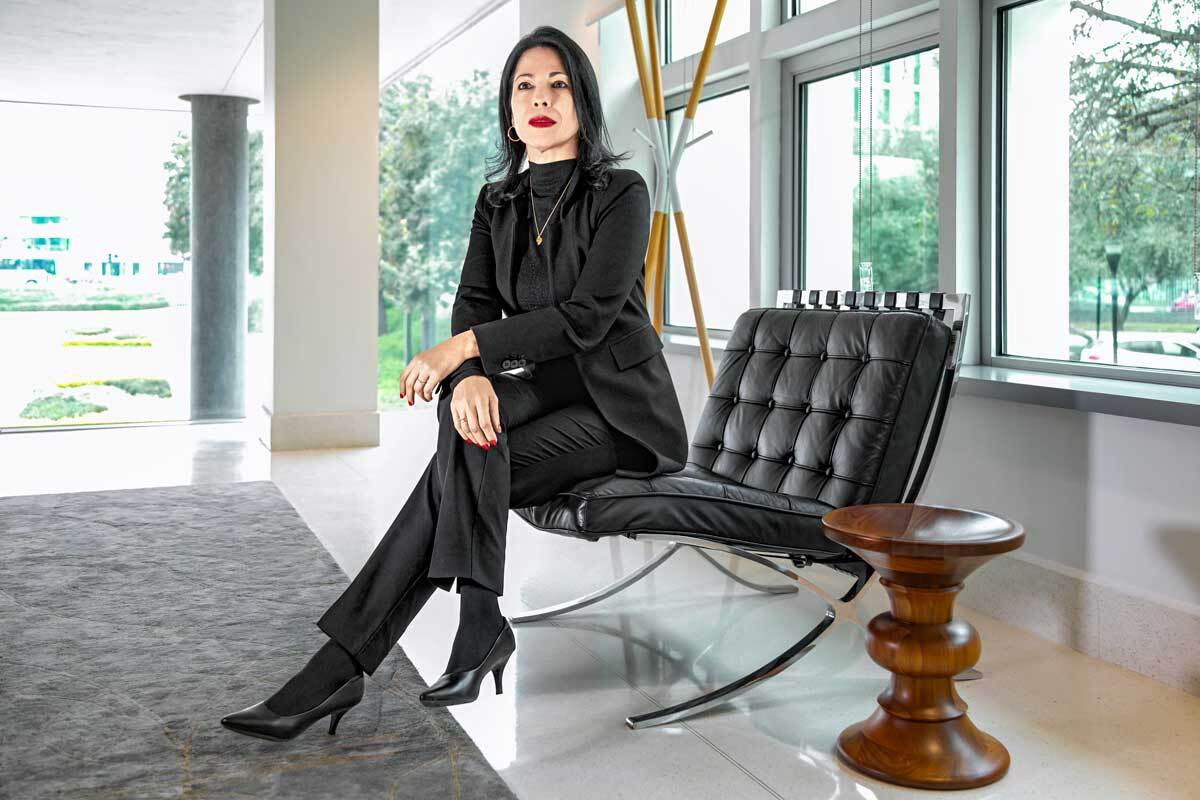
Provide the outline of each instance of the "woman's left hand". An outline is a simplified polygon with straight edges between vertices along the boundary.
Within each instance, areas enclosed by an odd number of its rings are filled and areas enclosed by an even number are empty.
[[[433,390],[436,384],[462,364],[465,359],[459,337],[451,338],[417,354],[409,363],[401,374],[399,381],[401,398],[408,398],[410,407],[418,395],[428,402],[433,400]]]

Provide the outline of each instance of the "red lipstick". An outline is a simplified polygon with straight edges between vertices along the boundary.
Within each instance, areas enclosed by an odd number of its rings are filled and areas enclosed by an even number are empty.
[[[537,116],[530,119],[529,124],[534,127],[549,127],[555,124],[555,121],[545,116]]]

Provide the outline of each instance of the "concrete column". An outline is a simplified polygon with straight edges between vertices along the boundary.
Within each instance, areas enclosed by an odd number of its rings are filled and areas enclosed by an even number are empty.
[[[264,409],[268,418],[261,438],[271,450],[378,445],[379,437],[376,330],[379,251],[378,212],[379,0],[265,0],[264,7],[265,81],[264,160],[264,274],[274,292],[264,311],[264,326],[273,338],[273,376]]]
[[[191,151],[190,248],[192,262],[191,349],[191,420],[244,418],[244,357],[247,320],[245,292],[248,257],[248,143],[246,120],[248,105],[258,101],[248,98],[222,95],[192,94],[180,96],[192,104]]]

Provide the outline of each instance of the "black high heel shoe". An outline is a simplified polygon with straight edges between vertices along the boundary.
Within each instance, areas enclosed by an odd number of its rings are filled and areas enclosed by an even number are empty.
[[[443,674],[431,687],[419,696],[420,702],[427,706],[445,706],[473,702],[478,696],[481,682],[489,671],[493,673],[497,695],[502,693],[502,673],[509,659],[515,650],[515,635],[506,617],[501,629],[487,654],[479,665],[473,669]]]
[[[315,707],[294,715],[279,715],[269,709],[263,701],[222,718],[220,722],[226,728],[245,735],[276,741],[285,741],[296,737],[319,719],[332,712],[328,734],[333,735],[340,720],[348,710],[360,702],[364,694],[364,676],[360,674],[352,677]]]

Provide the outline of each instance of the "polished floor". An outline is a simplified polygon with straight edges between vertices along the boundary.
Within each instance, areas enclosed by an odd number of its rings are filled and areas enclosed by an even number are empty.
[[[570,615],[517,627],[518,649],[505,677],[505,694],[494,696],[487,683],[477,703],[451,709],[488,758],[521,798],[853,798],[864,799],[947,795],[902,789],[848,771],[832,754],[838,731],[871,713],[885,673],[866,657],[860,628],[839,624],[808,657],[719,708],[685,722],[634,731],[624,725],[625,716],[662,707],[738,677],[777,655],[817,621],[822,606],[809,595],[766,595],[750,590],[721,574],[694,552],[684,551],[627,592]],[[967,798],[1200,798],[1200,699],[1041,639],[966,608],[959,610],[983,635],[982,680],[959,685],[976,724],[1006,743],[1013,765],[1005,779],[982,789],[951,794]],[[408,494],[434,447],[436,424],[433,406],[423,404],[383,415],[383,447],[270,453],[247,426],[228,423],[0,434],[0,496],[267,479],[274,480],[349,576],[356,573]],[[587,544],[535,530],[511,514],[504,613],[513,614],[584,594],[641,564],[662,546],[623,540]],[[445,663],[457,616],[455,597],[438,592],[400,642],[427,682],[437,678]],[[730,566],[752,581],[776,582],[769,569],[747,563]],[[883,609],[884,599],[877,586],[862,603],[865,618]],[[810,577],[840,587],[842,579],[809,569]],[[297,669],[309,656],[297,649]]]

